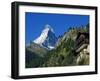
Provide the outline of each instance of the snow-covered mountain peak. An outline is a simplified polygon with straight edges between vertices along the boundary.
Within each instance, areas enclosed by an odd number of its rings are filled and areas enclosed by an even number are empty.
[[[46,25],[45,26],[45,27],[43,31],[44,32],[52,31],[54,34],[54,32],[50,25],[48,24]]]
[[[36,39],[33,41],[35,43],[50,49],[53,49],[57,40],[57,37],[55,35],[53,30],[50,25],[46,24],[48,25],[45,25],[45,27],[42,32],[40,36]]]

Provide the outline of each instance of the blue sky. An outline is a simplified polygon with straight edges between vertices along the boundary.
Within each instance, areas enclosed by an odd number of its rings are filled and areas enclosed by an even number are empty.
[[[62,35],[65,31],[67,31],[69,27],[78,27],[83,25],[83,26],[89,23],[89,16],[87,15],[80,15],[66,14],[57,14],[43,13],[36,13],[26,12],[25,15],[25,39],[26,43],[30,43],[29,42],[34,40],[38,37],[39,37],[46,24],[48,24],[52,27],[54,31],[56,36]]]

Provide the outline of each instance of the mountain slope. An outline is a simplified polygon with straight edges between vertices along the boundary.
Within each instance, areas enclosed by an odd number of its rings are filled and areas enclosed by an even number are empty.
[[[58,41],[54,41],[54,43],[52,42],[54,36],[54,39],[56,38],[52,29],[49,29],[51,28],[47,26],[43,31],[42,33],[45,33],[44,37],[45,39],[43,40],[41,36],[34,41],[36,42],[29,43],[31,44],[27,47],[26,48],[26,59],[27,57],[26,62],[27,60],[26,64],[26,67],[30,68],[39,67],[47,67],[62,66],[69,66],[84,65],[88,65],[89,63],[89,53],[87,54],[83,53],[84,51],[81,52],[81,55],[79,51],[78,54],[74,51],[78,50],[75,48],[78,47],[76,43],[77,42],[77,38],[80,33],[84,33],[88,32],[89,35],[89,25],[86,25],[86,27],[82,27],[74,28],[76,27],[71,28],[61,36],[57,39],[55,40],[59,40]],[[48,46],[53,46],[54,44],[55,48],[56,49],[48,50]],[[84,38],[83,34],[82,37],[83,42],[87,42],[83,40]],[[41,42],[39,41],[40,39],[44,41]],[[89,48],[89,43],[88,46]],[[87,50],[86,48],[85,51]],[[47,30],[48,28],[48,32]],[[45,31],[47,32],[44,32]]]
[[[44,48],[39,45],[34,43],[33,41],[32,43],[29,44],[31,45],[26,46],[26,58],[25,56],[26,61],[25,59],[26,65],[25,64],[26,68],[28,68],[39,67],[42,63],[42,59],[44,55],[48,52],[48,50]]]
[[[87,65],[89,60],[89,56],[87,56],[84,54],[80,59],[80,56],[78,55],[75,56],[75,52],[74,51],[76,50],[74,50],[76,46],[75,47],[76,39],[77,35],[78,37],[78,32],[87,32],[88,30],[88,25],[87,27],[77,28],[73,28],[69,30],[70,31],[63,33],[65,34],[61,36],[59,40],[58,38],[59,41],[58,41],[55,49],[50,51],[51,52],[48,52],[44,58],[44,60],[43,67],[47,67],[62,66],[68,66],[83,65]],[[79,58],[80,63],[78,65],[77,61]]]

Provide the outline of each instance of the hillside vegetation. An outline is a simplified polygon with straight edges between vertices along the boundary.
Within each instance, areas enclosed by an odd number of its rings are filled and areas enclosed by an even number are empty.
[[[32,60],[27,62],[26,61],[26,66],[27,68],[38,67],[47,67],[62,66],[72,66],[81,65],[85,65],[89,64],[89,55],[87,58],[87,56],[81,59],[80,58],[80,63],[77,63],[77,59],[79,56],[80,55],[75,55],[75,50],[74,50],[76,46],[75,45],[76,39],[79,32],[89,32],[89,25],[84,26],[86,27],[82,26],[84,27],[70,27],[68,31],[66,32],[61,36],[60,36],[56,45],[55,49],[44,52],[46,53],[42,52],[40,53],[44,56],[42,56],[38,54],[36,54],[36,52],[32,54],[33,51],[30,52],[28,48],[27,52],[29,53],[26,53],[32,55],[28,58],[30,59],[31,56],[32,58]],[[33,58],[32,56],[33,54]]]

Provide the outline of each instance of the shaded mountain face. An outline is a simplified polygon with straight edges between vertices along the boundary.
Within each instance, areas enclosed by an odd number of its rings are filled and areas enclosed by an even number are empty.
[[[57,41],[57,38],[53,30],[50,26],[51,25],[46,25],[44,29],[39,37],[33,41],[35,43],[41,46],[50,50],[55,48],[55,45]]]
[[[26,46],[26,53],[25,58],[26,66],[25,64],[26,68],[31,68],[40,66],[42,63],[42,59],[44,55],[48,52],[48,50],[44,48],[39,45],[34,43],[35,42],[31,42],[30,45]]]

